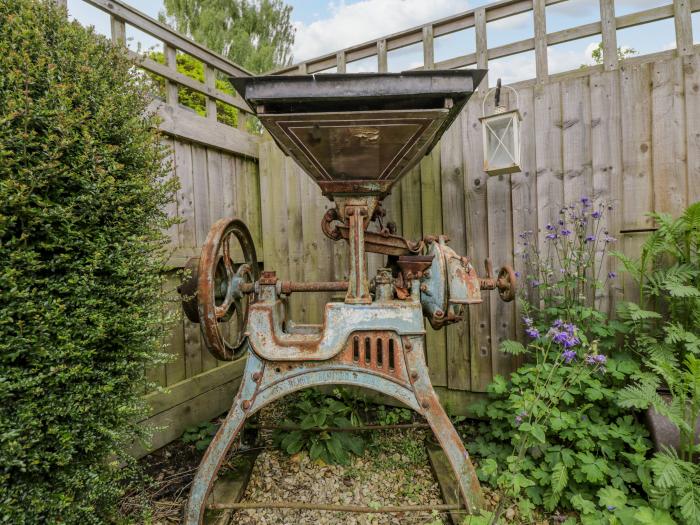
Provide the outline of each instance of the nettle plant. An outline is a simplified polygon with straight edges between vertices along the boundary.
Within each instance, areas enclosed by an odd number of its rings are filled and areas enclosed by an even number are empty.
[[[578,511],[584,521],[606,523],[614,509],[608,509],[606,491],[617,490],[629,501],[637,500],[642,491],[638,472],[650,448],[646,430],[631,413],[616,405],[617,393],[640,368],[634,357],[618,350],[615,339],[625,327],[596,308],[596,291],[617,275],[605,269],[605,254],[615,241],[605,229],[605,215],[612,207],[584,199],[562,209],[556,224],[546,224],[541,240],[531,232],[521,234],[523,277],[529,286],[528,299],[521,298],[528,344],[507,340],[502,346],[503,351],[524,357],[525,363],[507,380],[499,375],[489,387],[490,401],[478,408],[480,414],[489,418],[489,425],[475,445],[476,451],[486,458],[480,473],[484,479],[501,486],[509,497],[518,501],[521,510],[527,517],[535,506],[542,506],[547,512],[559,508]]]

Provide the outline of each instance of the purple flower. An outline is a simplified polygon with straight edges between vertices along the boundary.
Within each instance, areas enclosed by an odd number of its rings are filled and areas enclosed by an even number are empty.
[[[559,225],[562,226],[564,225],[564,221],[560,219],[558,222]]]
[[[538,287],[541,283],[540,281],[536,280],[532,280],[530,284],[534,287]]]
[[[557,234],[555,233],[551,233],[546,235],[546,239],[551,240],[553,240],[557,238]]]
[[[562,354],[562,359],[563,357],[565,363],[568,364],[572,362],[576,357],[576,355],[577,355],[575,350],[565,350]]]
[[[561,319],[557,319],[553,324],[548,333],[553,342],[560,345],[566,349],[570,349],[580,344],[580,339],[575,335],[576,329],[575,325],[568,323],[564,323]]]
[[[607,505],[607,507],[606,507],[608,511],[612,511],[616,509],[616,507],[612,505]]]
[[[522,321],[528,326],[532,326],[533,322],[532,318],[526,317],[526,316],[522,318]]]
[[[607,359],[605,355],[599,354],[588,354],[585,358],[585,362],[590,365],[603,365],[606,363]]]
[[[527,416],[527,412],[523,411],[521,413],[515,416],[515,421],[516,425],[520,425],[525,417]]]
[[[518,278],[521,276],[520,272],[518,271],[515,272],[515,277]]]
[[[606,243],[610,243],[618,241],[617,240],[616,238],[606,235],[605,239],[604,237],[604,242]]]
[[[608,278],[611,279],[615,279],[617,275],[616,272],[612,271],[608,273]]]
[[[537,339],[540,337],[540,333],[538,329],[533,327],[528,327],[525,331],[526,334],[533,339]]]
[[[595,219],[599,219],[602,215],[602,212],[600,211],[594,211],[591,215],[591,217]]]
[[[595,241],[595,236],[593,235],[589,235],[585,238],[585,242],[591,242]]]
[[[572,231],[568,229],[564,229],[560,232],[562,236],[566,236],[571,235]]]
[[[556,227],[551,224],[547,224],[546,227],[547,230],[552,231],[556,229]]]
[[[583,197],[580,199],[583,206],[584,208],[590,206],[590,199],[587,197]]]

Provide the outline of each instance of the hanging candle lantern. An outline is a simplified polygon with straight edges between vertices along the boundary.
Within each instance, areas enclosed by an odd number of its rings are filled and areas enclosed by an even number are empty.
[[[509,111],[506,106],[500,105],[501,82],[498,78],[497,87],[487,92],[482,105],[482,116],[480,120],[482,124],[484,161],[484,171],[490,175],[496,175],[507,174],[521,171],[520,158],[520,123],[522,119],[517,107],[518,96],[517,91],[509,86],[505,86],[515,94],[516,108]],[[494,114],[485,116],[485,103],[490,94],[495,91],[495,109]]]

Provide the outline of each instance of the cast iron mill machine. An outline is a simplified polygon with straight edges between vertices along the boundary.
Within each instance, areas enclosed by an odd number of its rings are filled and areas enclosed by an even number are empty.
[[[465,305],[481,303],[481,290],[497,289],[503,301],[514,299],[516,280],[511,267],[503,267],[494,279],[487,261],[487,278],[479,278],[469,257],[455,253],[442,235],[411,241],[382,226],[382,202],[394,184],[429,152],[459,113],[485,74],[484,70],[466,70],[405,72],[398,74],[345,74],[232,78],[233,85],[255,111],[259,119],[283,151],[294,159],[336,205],[320,219],[324,235],[349,245],[349,280],[345,282],[297,282],[280,280],[272,270],[260,272],[251,235],[242,221],[225,217],[212,226],[190,280],[182,286],[184,311],[192,321],[200,323],[203,340],[210,352],[220,360],[247,358],[244,374],[232,407],[206,452],[196,473],[186,510],[186,525],[202,523],[206,501],[222,461],[248,418],[268,404],[292,392],[314,386],[336,384],[360,386],[388,395],[424,416],[452,465],[467,512],[474,513],[484,505],[481,489],[470,458],[430,383],[425,356],[425,316],[435,329],[461,320]],[[346,292],[344,302],[328,302],[320,325],[294,324],[286,310],[286,296],[295,292]],[[386,264],[371,279],[367,274],[367,252],[387,255]],[[230,321],[238,327],[237,332],[226,327]],[[234,249],[244,260],[234,262]]]

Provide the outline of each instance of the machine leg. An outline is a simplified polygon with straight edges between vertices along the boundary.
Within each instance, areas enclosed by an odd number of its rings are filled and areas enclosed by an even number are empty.
[[[248,416],[246,407],[250,407],[258,385],[252,375],[257,374],[262,374],[263,364],[252,353],[248,351],[248,359],[241,385],[228,414],[204,455],[194,478],[185,512],[185,525],[198,525],[202,523],[204,515],[207,496],[210,492],[219,469],[229,449],[242,429]]]
[[[428,376],[428,368],[425,362],[423,337],[414,337],[412,341],[411,350],[405,353],[407,367],[413,377],[413,387],[418,404],[421,408],[421,413],[430,426],[441,447],[444,451],[455,474],[461,495],[469,513],[474,514],[483,509],[485,504],[479,481],[474,467],[458,433],[441,405]]]

